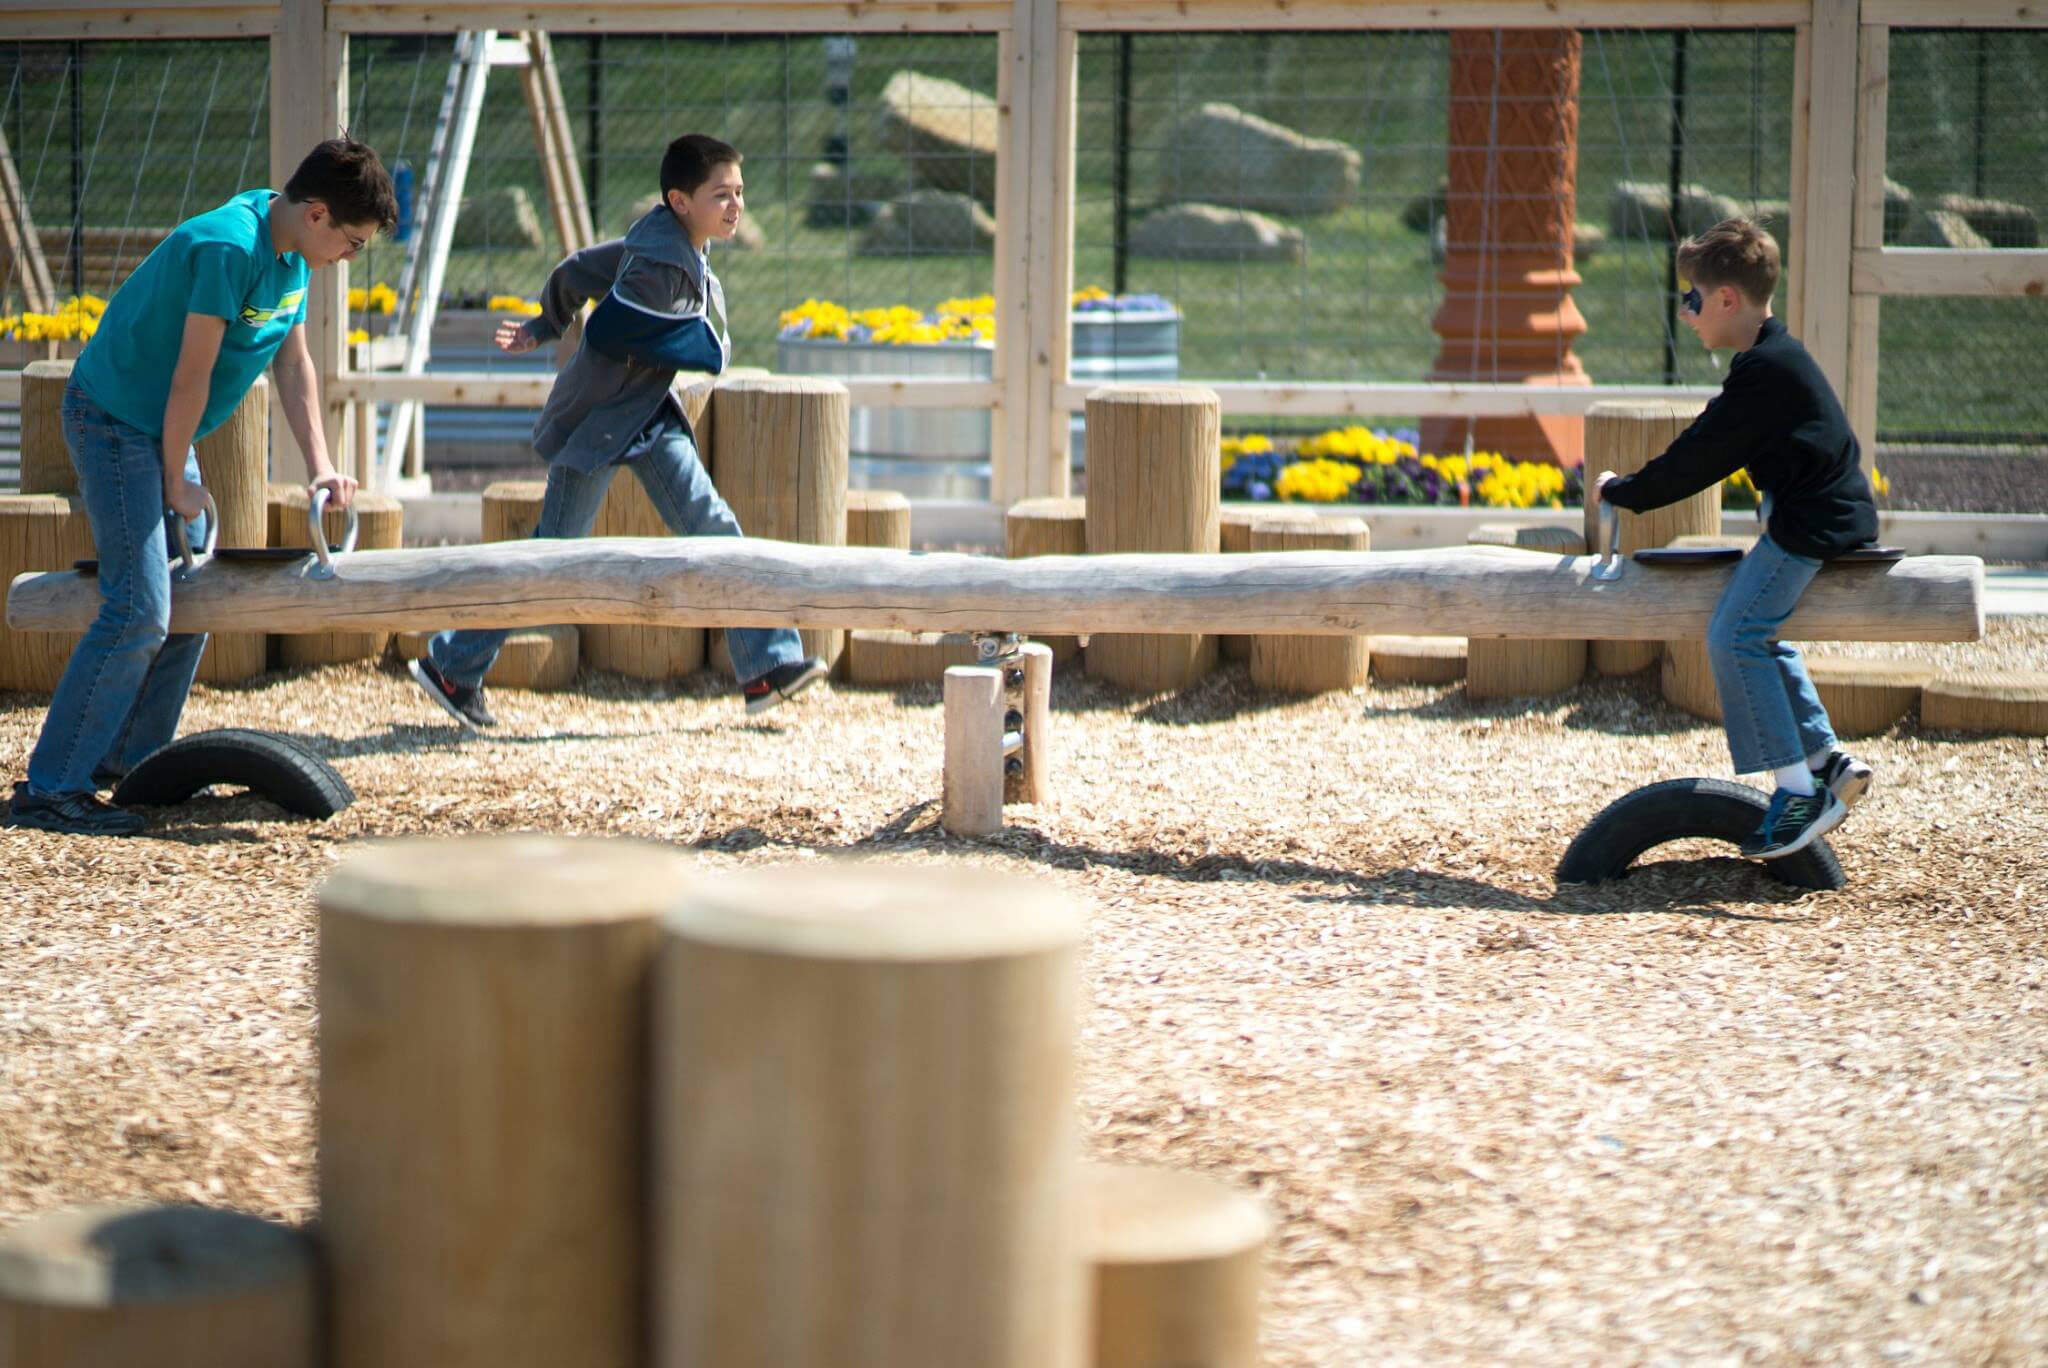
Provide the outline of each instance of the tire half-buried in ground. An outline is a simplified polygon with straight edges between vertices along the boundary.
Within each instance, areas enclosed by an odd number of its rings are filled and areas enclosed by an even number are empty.
[[[1622,877],[1638,857],[1655,846],[1685,838],[1710,838],[1738,844],[1759,826],[1769,802],[1767,796],[1748,786],[1713,778],[1685,778],[1648,785],[1621,797],[1593,817],[1570,844],[1555,871],[1560,883],[1593,883]],[[1794,855],[1762,862],[1765,872],[1780,882],[1811,889],[1840,889],[1848,881],[1826,840],[1819,840]]]
[[[223,729],[191,734],[152,753],[133,769],[114,790],[113,801],[122,806],[176,804],[214,783],[244,787],[296,815],[309,818],[328,818],[350,805],[356,796],[341,775],[323,758],[294,740],[277,734],[248,729]]]

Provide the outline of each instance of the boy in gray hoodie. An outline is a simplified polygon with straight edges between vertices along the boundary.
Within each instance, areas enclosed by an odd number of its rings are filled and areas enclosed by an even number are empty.
[[[619,238],[575,252],[554,268],[542,293],[539,316],[500,322],[495,341],[502,351],[519,354],[561,337],[586,301],[597,300],[576,352],[558,376],[534,430],[534,447],[550,466],[536,538],[574,538],[589,535],[617,466],[629,466],[670,529],[679,536],[742,535],[738,522],[705,471],[688,419],[670,387],[679,369],[720,373],[731,358],[723,291],[706,258],[708,241],[733,237],[744,209],[740,154],[731,146],[705,134],[687,134],[668,145],[661,167],[662,200]],[[482,681],[509,633],[497,628],[440,632],[410,669],[425,693],[466,727],[496,725],[483,700]],[[729,628],[725,639],[749,714],[765,712],[826,676],[825,661],[804,655],[798,633],[790,628]]]

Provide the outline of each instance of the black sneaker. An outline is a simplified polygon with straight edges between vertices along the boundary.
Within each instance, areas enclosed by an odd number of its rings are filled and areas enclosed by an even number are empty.
[[[1820,767],[1813,771],[1816,786],[1831,791],[1847,807],[1852,807],[1868,792],[1873,780],[1873,769],[1869,764],[1840,750],[1834,750]]]
[[[830,670],[821,657],[815,656],[773,668],[764,675],[743,685],[741,691],[748,715],[756,715],[771,710],[826,677]]]
[[[1744,856],[1767,860],[1785,857],[1803,850],[1840,823],[1847,814],[1847,806],[1831,790],[1823,789],[1812,795],[1795,795],[1781,787],[1773,794],[1762,824],[1739,848]]]
[[[448,678],[432,663],[430,658],[424,655],[407,663],[409,670],[422,689],[447,713],[468,728],[477,729],[493,727],[498,721],[485,706],[482,688],[461,685]]]
[[[140,815],[104,802],[92,794],[70,794],[47,797],[30,795],[25,781],[17,781],[6,826],[78,835],[127,836],[139,832],[145,824]]]

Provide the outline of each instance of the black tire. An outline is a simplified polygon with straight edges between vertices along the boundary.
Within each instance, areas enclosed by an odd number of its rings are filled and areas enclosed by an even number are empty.
[[[299,743],[281,735],[250,729],[224,729],[192,734],[152,753],[125,777],[111,795],[120,806],[176,804],[213,784],[228,784],[246,788],[298,816],[327,819],[351,804],[356,796],[343,778],[326,760]]]
[[[1767,796],[1745,785],[1711,778],[1685,778],[1648,785],[1619,798],[1592,818],[1568,847],[1555,872],[1559,883],[1594,883],[1623,877],[1636,859],[1656,845],[1687,838],[1719,839],[1738,844],[1758,827],[1769,802]],[[1782,883],[1809,889],[1840,889],[1848,882],[1839,862],[1823,838],[1794,855],[1762,862],[1765,872]]]

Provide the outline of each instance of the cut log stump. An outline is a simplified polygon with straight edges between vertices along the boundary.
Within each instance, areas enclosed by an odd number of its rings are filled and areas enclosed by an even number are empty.
[[[2034,736],[2048,735],[2048,671],[1967,671],[1942,674],[1922,690],[1921,723],[1927,729],[1988,733],[2008,732]]]

